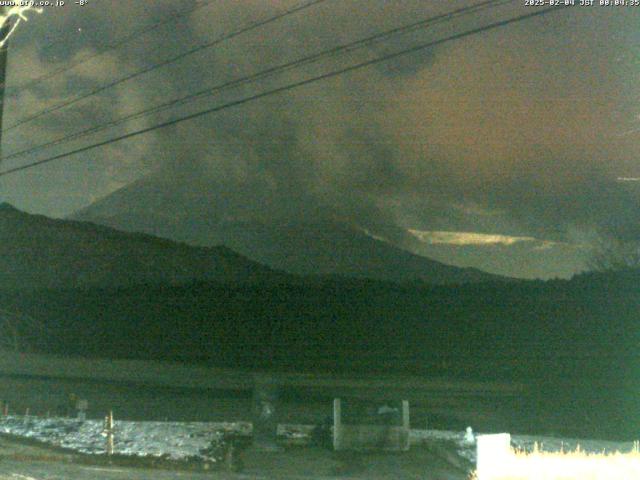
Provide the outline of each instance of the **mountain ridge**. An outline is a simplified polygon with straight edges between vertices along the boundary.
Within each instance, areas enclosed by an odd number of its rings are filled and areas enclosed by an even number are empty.
[[[0,284],[5,288],[25,289],[52,288],[74,288],[90,286],[127,286],[139,283],[183,283],[196,280],[207,280],[225,282],[236,282],[277,281],[287,278],[286,274],[249,260],[225,246],[197,247],[142,233],[122,232],[102,225],[74,220],[54,219],[44,216],[25,213],[8,204],[1,204],[0,209]]]
[[[243,203],[250,188],[246,186],[228,190],[219,190],[223,187],[197,184],[179,187],[152,177],[127,186],[72,214],[69,218],[96,223],[129,232],[142,232],[194,245],[222,244],[256,262],[296,275],[341,275],[399,282],[420,280],[437,284],[457,284],[510,279],[471,267],[457,267],[416,254],[366,233],[364,228],[338,215],[331,209],[306,200],[299,205],[287,205],[287,199],[274,198],[264,195],[264,201],[248,205]]]

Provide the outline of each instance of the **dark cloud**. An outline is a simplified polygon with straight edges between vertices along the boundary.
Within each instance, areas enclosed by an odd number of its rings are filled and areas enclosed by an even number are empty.
[[[637,234],[639,188],[614,181],[619,175],[636,175],[640,135],[618,136],[621,131],[639,125],[640,97],[637,87],[638,9],[594,9],[572,9],[433,48],[389,62],[151,134],[46,168],[46,175],[2,181],[10,199],[30,209],[62,215],[151,172],[171,178],[194,179],[194,193],[201,203],[223,205],[238,215],[315,216],[321,209],[398,240],[406,229],[475,231],[571,241],[569,232],[599,228]],[[323,4],[117,88],[104,99],[87,102],[75,113],[65,111],[38,122],[38,139],[77,129],[95,120],[104,121],[210,85],[214,85],[336,45],[471,3],[467,1],[446,2],[350,0]],[[72,6],[33,19],[19,35],[13,48],[10,79],[16,84],[74,60],[172,12],[192,6],[193,2],[153,1],[101,2],[81,10]],[[59,101],[77,90],[96,85],[159,59],[295,5],[292,1],[226,0],[196,11],[171,32],[166,29],[129,48],[108,53],[62,79],[22,94],[8,109],[8,119]],[[133,123],[127,128],[140,127],[345,65],[526,11],[520,6],[510,6],[422,30],[284,74]],[[32,143],[33,137],[23,131],[4,139],[6,150]],[[61,200],[56,205],[24,194],[25,182],[50,196]]]

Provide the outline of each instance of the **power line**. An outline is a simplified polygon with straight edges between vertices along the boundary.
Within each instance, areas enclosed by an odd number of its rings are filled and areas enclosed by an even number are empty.
[[[315,62],[323,58],[353,50],[385,39],[398,34],[402,34],[423,27],[432,25],[443,21],[447,21],[460,16],[508,3],[512,3],[516,0],[487,0],[468,7],[464,7],[450,12],[418,21],[408,25],[395,28],[375,34],[371,36],[341,45],[292,61],[269,68],[252,75],[207,88],[141,111],[126,115],[115,120],[64,136],[54,140],[13,153],[4,157],[4,159],[9,159],[35,152],[56,145],[80,138],[121,124],[127,121],[191,102],[203,96],[209,96],[216,92],[258,80],[264,77]]]
[[[157,22],[148,26],[133,32],[110,45],[107,45],[105,49],[99,52],[89,54],[80,58],[64,67],[42,75],[27,81],[19,86],[7,89],[11,96],[15,96],[25,90],[28,90],[36,84],[49,79],[66,72],[80,65],[129,43],[133,40],[161,27],[188,15],[197,10],[210,4],[215,0],[202,0],[194,6]]]
[[[99,87],[84,94],[62,103],[46,108],[35,114],[21,119],[4,130],[8,132],[24,124],[48,114],[64,108],[135,78],[158,69],[201,51],[215,46],[225,41],[229,40],[249,31],[256,29],[326,1],[328,0],[312,0],[265,19],[248,25],[232,32],[224,35],[213,41],[199,45],[191,49],[144,68],[110,83]]]
[[[562,5],[538,10],[533,12],[472,29],[440,39],[421,44],[396,52],[350,66],[256,94],[199,112],[165,122],[160,124],[135,131],[107,140],[83,147],[28,164],[0,172],[0,176],[4,176],[48,163],[110,144],[148,133],[155,130],[172,126],[176,124],[247,103],[269,96],[281,93],[367,67],[379,63],[435,46],[529,19],[565,9],[569,5]]]

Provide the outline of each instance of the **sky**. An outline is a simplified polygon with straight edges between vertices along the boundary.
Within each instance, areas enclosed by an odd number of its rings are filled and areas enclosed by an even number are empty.
[[[632,240],[640,237],[640,7],[595,7],[570,8],[439,45],[309,85],[0,178],[0,198],[28,212],[63,218],[118,190],[149,178],[164,177],[163,189],[193,187],[193,196],[205,205],[219,185],[249,192],[233,215],[311,215],[318,204],[375,237],[447,263],[478,267],[495,273],[532,278],[567,277],[585,268],[594,239],[603,234]],[[4,156],[130,114],[192,92],[238,78],[358,39],[473,4],[479,1],[367,0],[327,0],[121,84],[75,104],[11,128],[25,118],[204,43],[305,3],[291,0],[214,0],[146,35],[136,37],[118,48],[107,48],[135,31],[197,6],[192,0],[89,0],[85,6],[48,7],[40,14],[30,11],[10,40],[2,145]],[[516,0],[423,28],[153,115],[140,118],[80,140],[4,161],[0,171],[349,65],[535,10]],[[59,70],[67,71],[32,84],[28,81]]]

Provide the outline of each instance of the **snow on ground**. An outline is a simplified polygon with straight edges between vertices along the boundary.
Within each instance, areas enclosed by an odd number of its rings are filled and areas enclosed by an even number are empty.
[[[551,437],[538,437],[519,435],[512,438],[512,444],[517,448],[528,452],[532,451],[535,443],[537,443],[540,451],[557,452],[563,451],[568,452],[574,451],[578,448],[582,451],[588,453],[616,453],[614,452],[626,453],[633,450],[633,442],[617,442],[598,440],[557,438]]]
[[[540,451],[557,452],[563,451],[568,452],[578,449],[587,453],[613,453],[617,452],[626,453],[633,450],[633,442],[618,442],[582,439],[573,439],[538,436],[512,435],[511,440],[512,447],[527,452],[533,451],[536,442]],[[443,441],[455,443],[458,454],[475,464],[477,458],[475,441],[470,441],[466,432],[426,430],[411,430],[411,443],[426,443],[432,441]]]
[[[176,460],[192,458],[204,458],[202,451],[208,447],[218,431],[235,431],[240,433],[249,434],[252,426],[247,423],[210,423],[144,422],[116,421],[114,427],[114,453],[131,456],[164,456]],[[7,416],[0,419],[0,432],[26,438],[31,438],[56,447],[61,447],[88,454],[106,454],[106,437],[104,433],[104,421],[88,420],[83,421],[65,418],[47,418]]]
[[[147,457],[165,457],[176,460],[190,459],[206,459],[205,451],[219,432],[232,431],[247,435],[251,434],[251,424],[247,422],[228,423],[220,422],[149,422],[115,421],[114,453],[123,455]],[[13,416],[0,417],[0,432],[26,438],[34,439],[53,446],[60,447],[87,454],[106,454],[106,439],[103,421],[91,420],[82,421],[68,418],[48,418]],[[542,451],[573,451],[579,446],[582,451],[593,453],[612,452],[629,452],[634,448],[632,443],[525,436],[512,436],[513,447],[531,452],[536,441]],[[458,455],[476,464],[476,446],[467,432],[432,430],[411,430],[410,441],[415,445],[426,443],[444,442],[455,445]],[[312,426],[291,426],[296,428],[279,428],[279,433],[294,439],[303,436],[309,437]]]

